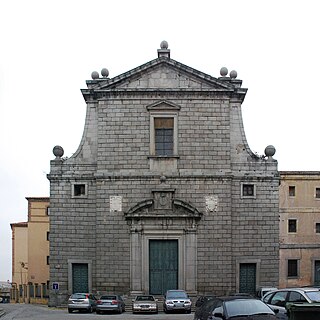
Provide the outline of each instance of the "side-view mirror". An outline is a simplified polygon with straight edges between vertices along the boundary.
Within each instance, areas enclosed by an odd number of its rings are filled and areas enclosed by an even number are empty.
[[[132,299],[132,303],[133,302],[136,300]]]

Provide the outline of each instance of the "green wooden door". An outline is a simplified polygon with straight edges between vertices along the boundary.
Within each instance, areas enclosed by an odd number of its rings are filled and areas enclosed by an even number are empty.
[[[250,294],[255,295],[256,287],[256,264],[254,263],[241,263],[240,266],[240,275],[239,292],[242,293],[246,293]]]
[[[173,289],[178,289],[178,240],[150,240],[149,245],[149,288],[150,294],[164,294],[166,290]]]
[[[76,264],[72,264],[72,281],[73,287],[72,289],[73,293],[85,293],[89,292],[88,277],[88,264],[74,263]]]
[[[320,260],[316,260],[314,263],[314,285],[320,285]]]

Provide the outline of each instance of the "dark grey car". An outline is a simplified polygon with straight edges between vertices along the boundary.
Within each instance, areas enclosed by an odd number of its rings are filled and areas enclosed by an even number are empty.
[[[103,312],[110,311],[114,312],[121,313],[125,311],[125,303],[120,295],[102,295],[98,300],[97,302],[96,311],[98,314]]]

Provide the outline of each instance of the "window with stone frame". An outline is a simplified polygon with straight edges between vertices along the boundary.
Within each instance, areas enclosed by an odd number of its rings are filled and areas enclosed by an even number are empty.
[[[155,157],[171,157],[178,158],[178,114],[181,107],[169,101],[161,100],[150,105],[146,107],[150,114],[150,158]]]
[[[297,220],[295,219],[288,219],[288,232],[291,233],[296,233],[297,231]]]
[[[83,183],[78,182],[80,183],[72,183],[72,198],[75,198],[82,197],[80,198],[87,197],[88,190],[87,189],[87,183]]]
[[[293,278],[298,277],[298,259],[288,259],[287,264],[287,277],[289,278]]]
[[[315,192],[315,197],[316,199],[320,199],[320,187],[316,187]]]
[[[289,186],[289,196],[291,197],[295,197],[295,195],[296,191],[295,186]]]
[[[242,183],[241,188],[241,197],[244,198],[254,198],[256,196],[255,185],[251,183]]]

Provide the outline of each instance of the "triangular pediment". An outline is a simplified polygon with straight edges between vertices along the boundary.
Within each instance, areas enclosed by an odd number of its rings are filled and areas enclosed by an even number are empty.
[[[93,81],[88,81],[90,89],[103,90],[110,90],[157,89],[168,89],[203,90],[232,91],[234,90],[234,86],[229,83],[225,82],[192,68],[182,64],[172,59],[158,58],[120,75],[110,79],[100,79]]]

